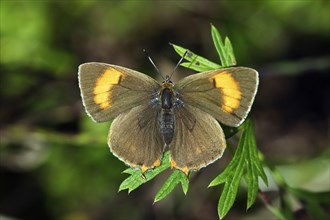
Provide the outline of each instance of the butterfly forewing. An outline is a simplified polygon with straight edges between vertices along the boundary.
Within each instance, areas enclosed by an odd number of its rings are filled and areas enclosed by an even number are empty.
[[[114,118],[121,113],[134,107],[143,104],[148,103],[159,89],[160,87],[159,83],[150,77],[139,72],[119,66],[93,62],[91,63],[86,63],[79,66],[79,84],[84,105],[88,114],[92,117],[94,121],[100,122],[109,120]]]
[[[257,90],[258,82],[258,73],[254,69],[243,67],[234,67],[194,74],[183,79],[176,84],[175,88],[182,98],[184,103],[194,106],[210,114],[222,123],[231,126],[238,126],[243,122],[249,112]]]

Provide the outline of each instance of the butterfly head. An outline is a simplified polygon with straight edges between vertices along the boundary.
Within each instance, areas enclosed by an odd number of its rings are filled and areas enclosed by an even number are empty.
[[[166,75],[166,76],[162,83],[162,87],[165,88],[170,88],[174,86],[173,82],[171,80],[169,75]]]

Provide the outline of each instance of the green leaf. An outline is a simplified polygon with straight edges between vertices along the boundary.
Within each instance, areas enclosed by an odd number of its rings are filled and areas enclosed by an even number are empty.
[[[238,144],[237,154],[235,153],[236,158],[237,162],[237,166],[233,169],[231,169],[231,171],[228,175],[226,179],[225,185],[218,204],[218,211],[220,219],[222,219],[228,212],[232,206],[235,200],[240,182],[242,178],[244,171],[245,160],[244,155],[246,150],[247,150],[245,146],[246,144],[247,139],[245,138],[246,134],[244,131],[243,133],[240,140]],[[235,158],[232,159],[235,160]]]
[[[227,178],[223,191],[219,200],[218,207],[218,211],[220,219],[222,219],[228,212],[232,206],[235,200],[237,193],[240,181],[242,177],[243,173],[243,163],[240,163],[237,170],[236,168],[233,175],[231,178]]]
[[[210,70],[217,69],[221,68],[221,65],[215,63],[192,52],[189,50],[180,46],[173,44],[171,44],[176,52],[181,56],[183,56],[184,55],[186,51],[188,51],[187,55],[185,57],[186,60],[190,62],[185,62],[181,64],[182,66],[198,71],[205,71]]]
[[[268,182],[267,177],[262,164],[263,156],[261,152],[259,151],[258,151],[257,147],[254,133],[252,120],[247,120],[245,124],[244,122],[245,129],[248,130],[249,136],[248,134],[249,140],[249,159],[252,165],[254,170],[256,170],[256,175],[260,176],[266,185],[268,185]]]
[[[180,182],[181,182],[182,189],[185,195],[186,195],[189,187],[189,180],[187,176],[181,172]]]
[[[193,65],[193,63],[189,62],[184,62],[180,64],[181,66],[194,70],[198,72],[202,72],[209,71],[210,69],[210,67],[203,66],[197,65]]]
[[[187,194],[186,193],[188,189],[188,182],[187,178],[183,172],[179,170],[174,170],[171,175],[165,182],[156,195],[154,201],[154,203],[159,201],[163,199],[170,193],[171,193],[176,186],[177,184],[181,182],[182,188],[185,194]]]
[[[258,193],[258,176],[261,176],[267,186],[268,184],[267,178],[261,163],[259,159],[256,144],[253,128],[252,122],[251,120],[247,120],[246,127],[245,127],[247,135],[246,137],[248,142],[246,147],[248,148],[247,160],[246,161],[247,174],[245,177],[246,181],[247,179],[248,187],[248,194],[247,209],[249,209],[253,204],[254,203]]]
[[[131,175],[125,179],[121,184],[119,188],[119,192],[123,190],[128,189],[128,193],[129,193],[134,190],[141,185],[151,180],[159,174],[170,167],[169,156],[169,151],[165,152],[163,157],[162,159],[162,163],[160,166],[148,171],[146,171],[143,175],[140,169],[129,168],[123,171],[123,173],[126,173]]]
[[[247,161],[246,160],[247,166],[247,175],[245,175],[245,178],[247,182],[248,186],[247,206],[247,209],[249,209],[253,204],[257,196],[258,192],[258,175],[256,175],[253,165]]]
[[[171,44],[176,52],[181,56],[182,56],[188,51],[187,56],[186,54],[185,59],[190,62],[187,62],[181,63],[181,66],[192,69],[199,72],[202,72],[210,70],[217,69],[224,67],[228,67],[231,66],[236,65],[236,60],[233,51],[232,45],[228,37],[225,38],[225,43],[223,43],[221,36],[217,29],[212,25],[211,26],[211,33],[213,41],[220,58],[222,65],[217,64],[188,50],[188,49],[182,47],[174,44]]]
[[[234,55],[234,51],[233,50],[232,45],[228,37],[226,37],[225,40],[225,49],[227,53],[227,59],[232,66],[236,65],[237,63],[236,64],[236,59]]]
[[[233,158],[229,164],[224,171],[219,174],[214,180],[212,180],[208,187],[210,187],[218,185],[223,183],[227,181],[226,180],[230,175],[237,167],[239,162],[239,158],[242,152],[243,148],[240,148],[238,147],[235,154]]]
[[[226,66],[224,67],[230,66],[230,63],[228,62],[225,48],[224,44],[223,44],[221,36],[217,29],[212,25],[211,26],[211,35],[218,54],[219,55],[222,66]]]
[[[132,168],[128,168],[126,169],[121,173],[131,174],[136,170]]]
[[[259,158],[263,158],[264,157],[262,153],[261,152],[257,150],[256,144],[254,144],[256,152],[255,153],[256,157],[253,158],[255,170],[256,169],[258,170],[258,174],[266,185],[268,186],[268,181],[267,176],[264,170],[262,163],[263,160]]]
[[[148,181],[147,180],[143,178],[142,174],[140,170],[134,170],[131,175],[122,182],[119,188],[119,192],[120,191],[127,189],[128,189],[128,193],[129,193],[144,183]]]
[[[228,37],[225,38],[225,43],[223,43],[222,38],[218,30],[212,25],[211,26],[211,33],[214,45],[215,45],[216,49],[221,61],[221,63],[223,67],[227,67],[236,65],[236,61],[233,50],[232,45]]]

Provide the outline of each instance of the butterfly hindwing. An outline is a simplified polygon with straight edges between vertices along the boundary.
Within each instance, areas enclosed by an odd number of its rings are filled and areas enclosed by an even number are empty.
[[[159,124],[157,120],[160,106],[149,104],[148,104],[135,107],[121,114],[113,120],[108,137],[108,144],[113,154],[130,166],[140,168],[143,172],[148,169],[160,165],[164,147],[164,143],[160,133]]]
[[[175,110],[176,119],[175,128],[176,131],[172,142],[170,146],[171,162],[172,167],[178,168],[186,173],[191,170],[198,170],[201,168],[206,166],[221,157],[226,147],[225,139],[223,131],[216,119],[209,114],[204,112],[193,106],[186,105]]]

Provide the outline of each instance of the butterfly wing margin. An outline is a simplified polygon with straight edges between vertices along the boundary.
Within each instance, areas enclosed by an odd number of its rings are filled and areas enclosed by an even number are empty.
[[[175,86],[175,88],[184,103],[194,106],[210,114],[222,123],[231,126],[239,126],[244,120],[249,112],[257,91],[258,83],[258,72],[254,69],[243,67],[234,67],[230,68],[227,68],[200,73],[189,76],[179,81]]]
[[[102,63],[91,62],[89,63],[85,63],[79,66],[78,76],[82,99],[87,113],[95,122],[103,122],[114,118],[123,112],[134,107],[150,101],[155,93],[159,90],[160,86],[159,83],[150,77],[142,73],[126,68],[119,66]]]

